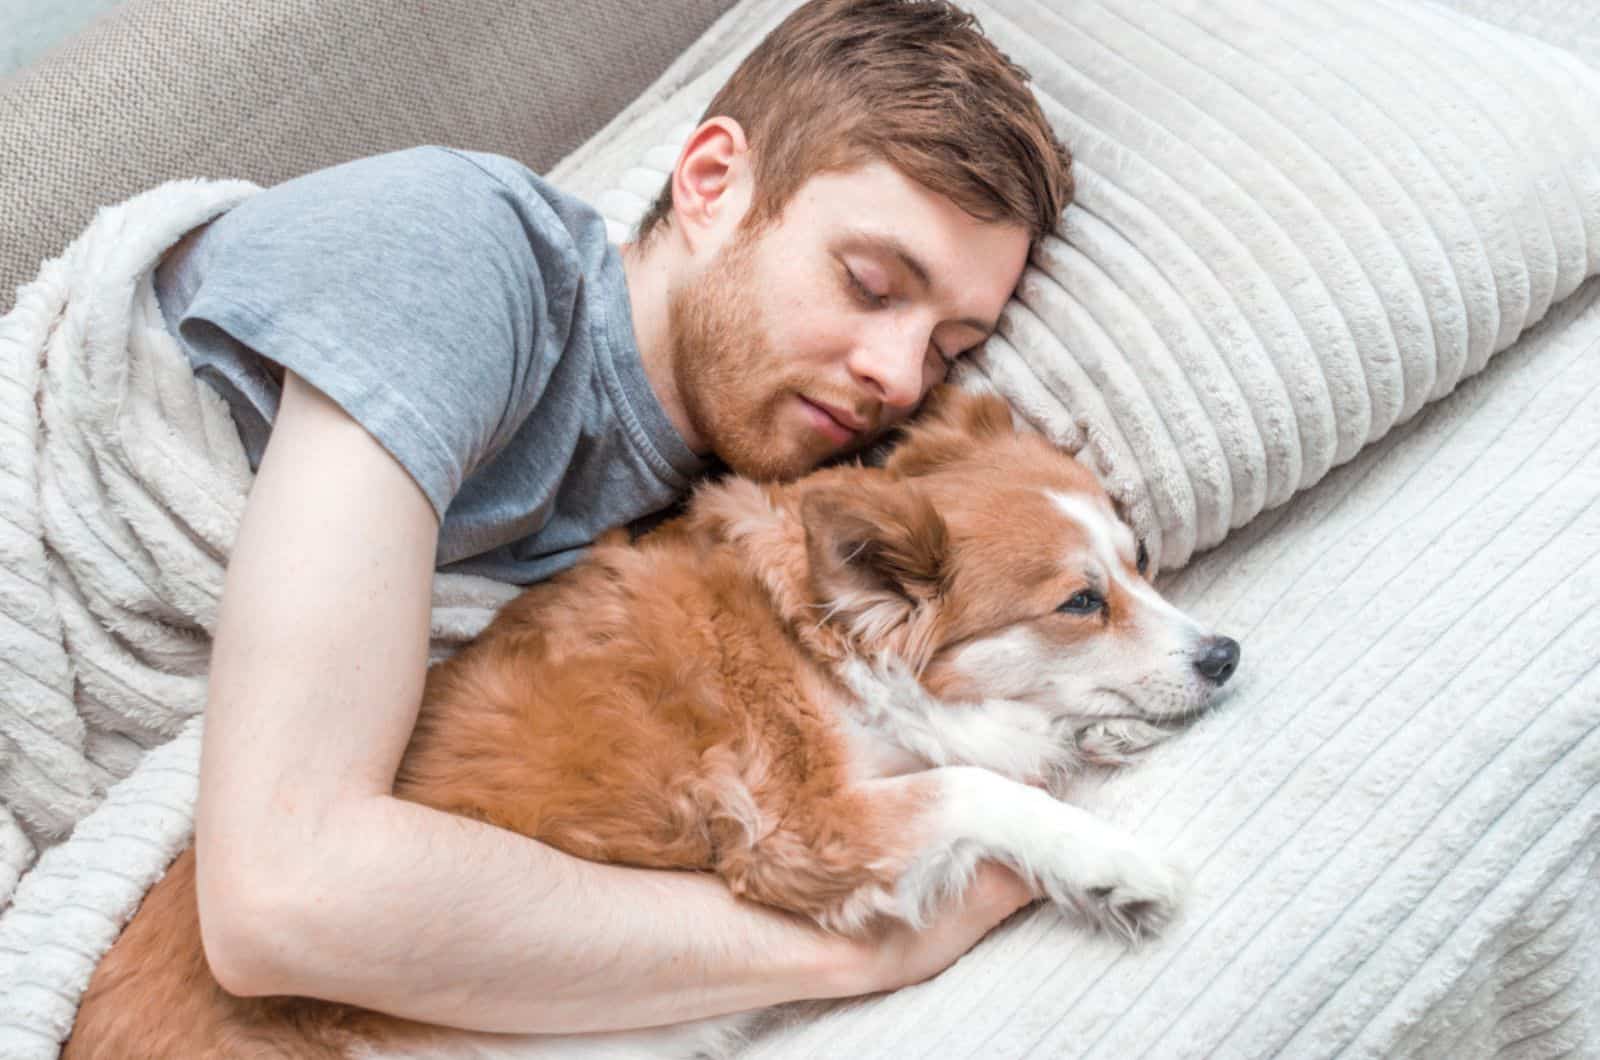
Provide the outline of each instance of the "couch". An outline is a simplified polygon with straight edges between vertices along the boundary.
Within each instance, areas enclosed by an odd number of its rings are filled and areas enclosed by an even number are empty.
[[[1133,771],[1086,781],[1080,800],[1170,851],[1191,873],[1189,910],[1166,940],[1133,952],[1082,933],[1049,908],[1016,918],[937,980],[887,997],[790,1013],[746,1050],[748,1056],[1600,1056],[1600,674],[1600,290],[1591,279],[1478,374],[1285,503],[1272,507],[1162,579],[1168,595],[1244,644],[1244,666],[1229,705]],[[739,14],[722,0],[551,5],[479,0],[431,4],[135,0],[0,88],[0,301],[107,203],[171,177],[203,175],[271,182],[342,159],[425,141],[509,153],[587,193],[626,182],[627,159],[607,155],[653,105],[714,66]],[[1557,2],[1452,0],[1451,7],[1600,59],[1600,14]]]
[[[497,0],[439,3],[362,0],[334,4],[301,0],[236,5],[222,0],[134,0],[110,12],[33,65],[0,82],[0,313],[11,307],[15,288],[87,224],[95,209],[172,178],[192,176],[238,177],[265,185],[361,155],[433,142],[509,154],[542,172],[571,152],[643,90],[730,5],[731,0],[606,0],[578,5]]]

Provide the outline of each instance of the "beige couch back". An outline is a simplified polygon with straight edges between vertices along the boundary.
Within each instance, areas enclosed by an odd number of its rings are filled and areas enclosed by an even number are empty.
[[[84,227],[96,208],[176,176],[239,177],[266,184],[355,157],[428,142],[508,154],[543,172],[583,141],[643,89],[729,5],[729,0],[316,0],[132,0],[35,65],[0,84],[0,313],[13,305],[15,289]]]

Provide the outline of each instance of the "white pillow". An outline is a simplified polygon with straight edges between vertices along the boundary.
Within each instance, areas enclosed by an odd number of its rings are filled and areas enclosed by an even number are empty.
[[[1077,0],[986,0],[969,4],[988,36],[1031,73],[1042,107],[1076,158],[1078,198],[1032,262],[994,337],[962,373],[964,384],[996,388],[1034,425],[1090,463],[1120,500],[1161,567],[1179,566],[1267,508],[1279,505],[1471,375],[1600,267],[1600,74],[1564,51],[1435,5],[1364,0],[1081,2]],[[552,176],[598,204],[621,241],[660,189],[684,139],[729,71],[796,0],[745,0],[724,17],[684,64]]]

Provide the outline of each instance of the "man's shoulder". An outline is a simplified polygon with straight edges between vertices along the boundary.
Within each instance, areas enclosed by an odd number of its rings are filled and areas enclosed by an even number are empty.
[[[605,226],[597,210],[555,186],[512,157],[439,145],[424,145],[352,159],[303,174],[272,187],[233,210],[239,223],[256,215],[302,215],[320,222],[368,224],[378,216],[403,217],[407,223],[466,224],[473,222],[512,221],[536,231],[553,225],[573,233]]]
[[[565,191],[536,173],[525,164],[509,156],[438,145],[428,145],[372,157],[375,163],[392,166],[398,171],[423,171],[438,175],[445,181],[481,187],[551,211],[559,222],[569,230],[589,226],[599,226],[603,231],[603,221],[595,208],[582,199]]]
[[[413,271],[419,258],[469,264],[509,275],[538,273],[561,286],[596,267],[605,239],[604,219],[584,202],[564,193],[513,158],[429,144],[358,158],[298,176],[250,198],[213,224],[204,235],[205,257],[220,269],[232,262],[252,270],[281,255],[299,270],[310,260],[325,260],[347,273],[350,258],[369,259],[373,269]]]
[[[374,157],[402,167],[411,165],[444,169],[457,168],[476,177],[515,191],[536,190],[543,191],[549,185],[526,165],[515,159],[504,155],[435,144],[410,148]]]
[[[359,160],[373,168],[375,177],[383,183],[405,185],[405,207],[435,221],[464,225],[477,224],[500,228],[508,238],[526,238],[544,267],[559,263],[581,272],[600,267],[608,239],[604,219],[592,205],[554,185],[518,160],[503,155],[430,144]]]

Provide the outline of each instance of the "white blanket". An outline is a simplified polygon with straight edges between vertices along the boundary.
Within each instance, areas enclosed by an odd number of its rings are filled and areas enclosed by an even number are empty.
[[[184,233],[255,191],[249,184],[194,182],[168,184],[100,213],[84,235],[19,293],[17,305],[0,323],[0,428],[7,457],[0,469],[0,916],[0,1057],[52,1057],[68,1030],[91,971],[145,892],[190,837],[208,653],[226,562],[252,475],[226,403],[196,378],[163,326],[150,278],[158,257]],[[473,635],[513,590],[480,578],[441,576],[435,582],[432,634],[436,653]]]

